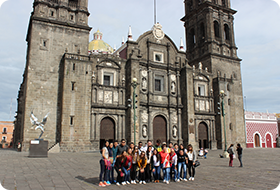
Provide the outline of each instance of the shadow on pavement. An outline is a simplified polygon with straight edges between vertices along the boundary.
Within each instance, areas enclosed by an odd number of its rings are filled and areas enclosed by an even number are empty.
[[[97,185],[99,184],[99,178],[98,177],[90,178],[86,178],[82,176],[76,176],[75,178],[83,181],[90,184]]]

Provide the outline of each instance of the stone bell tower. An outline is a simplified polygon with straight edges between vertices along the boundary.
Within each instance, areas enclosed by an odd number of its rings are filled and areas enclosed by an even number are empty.
[[[203,70],[207,69],[212,76],[210,80],[213,86],[213,91],[215,108],[217,115],[215,116],[217,148],[224,148],[225,139],[224,130],[223,117],[218,114],[217,103],[221,101],[219,95],[221,90],[224,90],[226,95],[224,100],[225,104],[225,123],[227,147],[231,143],[235,143],[237,142],[245,145],[245,134],[244,119],[243,100],[242,85],[240,65],[241,59],[238,58],[237,53],[237,48],[235,43],[234,30],[234,25],[233,25],[235,10],[231,9],[230,0],[185,0],[185,16],[181,19],[185,24],[187,51],[187,57],[191,66],[198,68],[200,61],[203,66]]]
[[[30,18],[28,32],[26,40],[27,42],[27,51],[26,64],[23,81],[21,88],[21,101],[19,104],[19,110],[22,110],[17,119],[20,123],[16,123],[16,129],[20,135],[18,140],[23,142],[23,150],[28,150],[29,141],[38,137],[38,131],[32,130],[29,117],[32,110],[35,116],[40,120],[49,112],[50,112],[46,126],[46,129],[43,138],[49,141],[50,146],[59,141],[60,136],[58,131],[61,121],[61,102],[57,100],[61,94],[61,90],[59,86],[61,67],[61,60],[65,52],[84,55],[88,55],[88,49],[89,33],[91,29],[88,25],[88,0],[34,0],[33,7],[33,11]]]

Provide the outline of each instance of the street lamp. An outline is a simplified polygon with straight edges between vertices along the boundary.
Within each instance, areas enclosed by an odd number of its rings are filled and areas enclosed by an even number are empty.
[[[220,97],[222,101],[221,109],[221,113],[223,117],[224,129],[225,146],[224,149],[224,157],[228,157],[227,148],[226,132],[226,128],[225,117],[225,112],[224,107],[225,109],[224,103],[224,99],[226,95],[223,89],[222,91],[221,89],[220,93]]]
[[[137,102],[136,97],[138,96],[135,92],[137,85],[138,87],[137,78],[133,78],[132,81],[131,86],[132,84],[133,90],[133,102],[134,118],[134,143],[136,146],[136,110],[137,106],[136,104]]]

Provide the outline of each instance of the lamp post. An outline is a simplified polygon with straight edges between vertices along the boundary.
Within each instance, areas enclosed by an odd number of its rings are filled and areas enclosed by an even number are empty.
[[[224,102],[224,99],[226,95],[223,89],[222,91],[221,89],[220,93],[220,97],[222,101],[221,108],[222,109],[221,112],[223,113],[221,113],[223,117],[224,129],[224,136],[225,140],[224,155],[226,157],[228,157],[227,148],[226,132],[226,128],[225,117]]]
[[[136,101],[137,94],[135,92],[137,85],[138,87],[137,78],[133,78],[132,81],[131,86],[132,84],[133,90],[133,102],[134,118],[134,143],[136,146],[136,111],[137,105],[136,107],[137,99]]]

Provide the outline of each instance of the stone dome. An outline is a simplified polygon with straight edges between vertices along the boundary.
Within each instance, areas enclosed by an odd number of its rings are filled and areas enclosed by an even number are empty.
[[[98,30],[96,30],[98,31],[93,34],[94,38],[89,44],[89,45],[88,49],[89,53],[108,53],[110,54],[114,52],[113,48],[108,44],[102,40],[102,38],[103,34]]]

